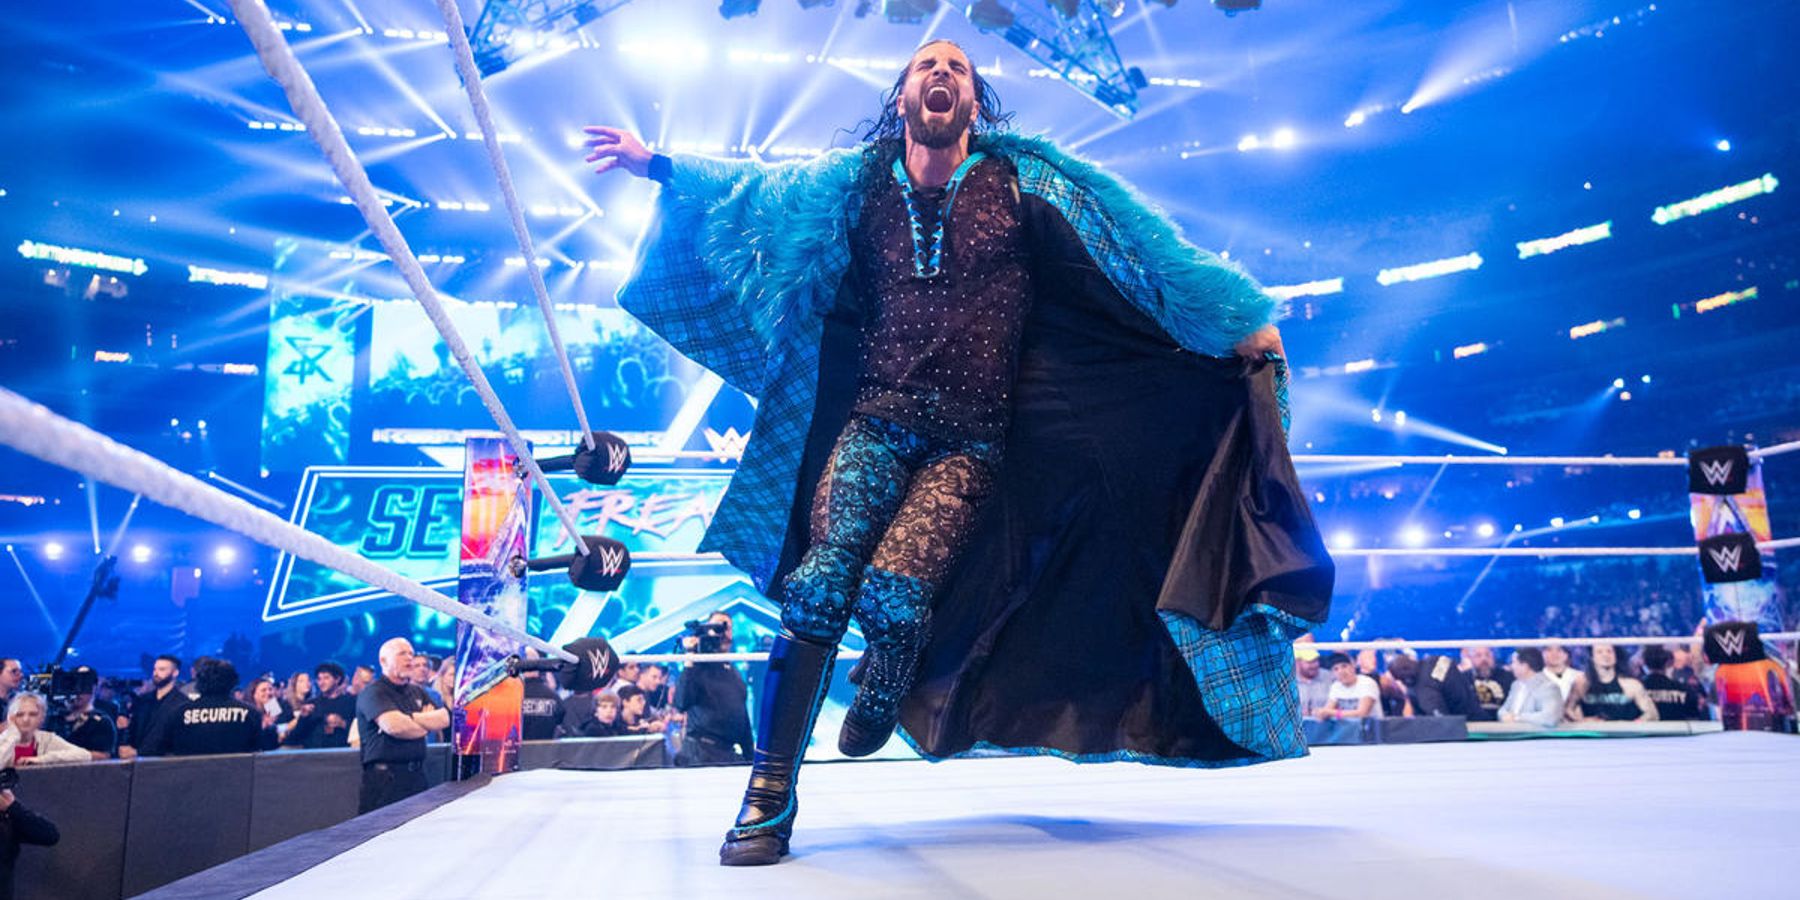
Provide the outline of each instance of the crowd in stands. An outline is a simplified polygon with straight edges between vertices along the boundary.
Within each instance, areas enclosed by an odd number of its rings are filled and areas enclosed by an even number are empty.
[[[329,659],[283,679],[269,671],[244,681],[231,661],[203,656],[184,671],[182,659],[164,654],[155,658],[147,680],[137,683],[97,678],[91,691],[56,698],[26,689],[24,670],[19,659],[0,659],[0,705],[5,705],[6,723],[0,731],[0,767],[210,753],[356,747],[357,698],[379,677],[375,666],[359,663],[349,669]],[[522,736],[525,740],[679,734],[688,716],[675,706],[677,683],[669,666],[626,663],[607,687],[587,693],[559,689],[553,674],[524,672]],[[433,706],[446,707],[454,689],[454,659],[415,654],[404,683],[420,688]],[[739,751],[748,758],[747,711]],[[427,736],[432,741],[449,740],[443,731]]]
[[[1610,645],[1571,649],[1556,644],[1512,650],[1504,667],[1491,647],[1469,647],[1454,653],[1364,649],[1355,655],[1319,652],[1306,637],[1295,645],[1295,672],[1302,715],[1323,720],[1454,715],[1472,722],[1506,722],[1549,728],[1567,724],[1605,722],[1699,721],[1714,718],[1713,671],[1696,645],[1647,645],[1638,653]]]

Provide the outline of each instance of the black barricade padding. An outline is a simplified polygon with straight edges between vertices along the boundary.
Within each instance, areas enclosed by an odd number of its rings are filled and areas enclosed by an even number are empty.
[[[1700,448],[1689,452],[1689,493],[1717,495],[1734,495],[1746,492],[1750,462],[1746,448],[1740,445]]]
[[[1763,577],[1760,553],[1752,534],[1745,532],[1735,532],[1712,536],[1701,540],[1698,545],[1703,578],[1706,583],[1728,583],[1757,580]]]
[[[651,735],[609,738],[577,738],[522,742],[520,754],[520,769],[525,770],[547,768],[582,770],[608,770],[664,767],[670,764],[663,735]]]
[[[253,851],[310,831],[334,825],[357,816],[361,768],[359,751],[352,749],[331,749],[260,754],[255,758],[249,841],[249,849]]]
[[[1466,740],[1468,736],[1467,722],[1460,716],[1427,716],[1412,718],[1333,720],[1324,721],[1311,719],[1303,721],[1303,734],[1308,746],[1413,743]]]
[[[251,804],[255,757],[249,753],[219,756],[136,760],[129,798],[129,825],[126,831],[124,895],[138,894],[192,873],[240,857],[250,849]]]
[[[134,768],[130,763],[109,762],[86,765],[30,767],[19,770],[18,801],[53,821],[60,833],[59,845],[49,848],[30,846],[22,848],[15,873],[16,895],[23,900],[40,897],[67,900],[112,900],[123,895],[128,807]]]

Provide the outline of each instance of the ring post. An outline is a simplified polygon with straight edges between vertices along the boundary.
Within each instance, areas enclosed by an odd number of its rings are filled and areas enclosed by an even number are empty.
[[[458,590],[459,601],[523,631],[527,623],[526,572],[511,562],[528,555],[532,486],[516,469],[517,461],[505,440],[494,436],[467,439]],[[523,682],[507,674],[506,659],[524,650],[518,642],[463,622],[457,631],[454,698],[451,702],[456,779],[481,773],[496,774],[516,769],[522,729]]]

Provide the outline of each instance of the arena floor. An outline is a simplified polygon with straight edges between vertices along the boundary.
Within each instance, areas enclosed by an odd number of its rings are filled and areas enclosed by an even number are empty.
[[[537,771],[508,775],[255,896],[273,898],[380,896],[518,898],[1102,897],[1110,900],[1173,897],[1720,897],[1784,894],[1800,852],[1800,737],[1730,733],[1695,737],[1507,741],[1321,749],[1308,759],[1220,772],[1126,765],[1079,766],[1044,758],[814,764],[803,773],[801,819],[791,859],[772,869],[725,869],[716,865],[716,848],[742,788],[745,770]]]

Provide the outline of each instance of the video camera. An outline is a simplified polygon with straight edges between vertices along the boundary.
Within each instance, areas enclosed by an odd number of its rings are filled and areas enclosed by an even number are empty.
[[[45,715],[47,722],[59,722],[66,714],[71,702],[80,695],[93,693],[98,683],[98,674],[90,668],[83,667],[72,670],[47,665],[42,671],[28,675],[23,688],[45,697]]]
[[[724,623],[714,622],[709,619],[703,620],[691,620],[683,624],[688,635],[697,638],[698,642],[693,652],[706,653],[716,653],[725,652],[729,649],[726,645],[726,633],[727,627]]]

